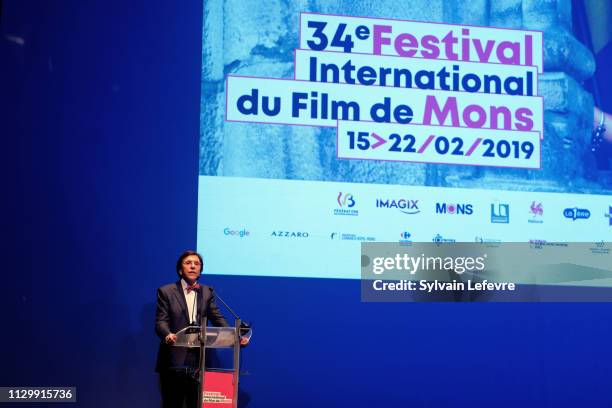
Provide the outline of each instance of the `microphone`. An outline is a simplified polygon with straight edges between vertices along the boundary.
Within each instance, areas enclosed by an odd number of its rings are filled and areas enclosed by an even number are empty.
[[[247,322],[242,320],[233,310],[219,295],[214,293],[214,288],[210,287],[208,287],[211,293],[211,295],[216,296],[216,297],[226,308],[234,317],[236,319],[241,320],[240,329],[241,334],[246,333],[251,330],[252,326],[251,324]]]

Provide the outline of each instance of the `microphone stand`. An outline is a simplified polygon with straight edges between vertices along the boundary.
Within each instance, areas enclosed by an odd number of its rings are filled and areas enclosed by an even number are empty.
[[[198,403],[197,407],[201,408],[203,404],[204,381],[205,377],[204,373],[205,371],[205,353],[206,331],[206,326],[207,324],[206,317],[202,316],[200,320],[200,331],[199,335],[200,347],[199,364],[199,368],[198,395],[197,399]]]
[[[235,319],[240,321],[240,331],[242,334],[242,331],[248,332],[252,328],[251,324],[247,322],[242,320],[233,310],[221,297],[214,293],[214,289],[210,287],[209,286],[209,290],[210,290],[212,295],[216,297],[226,308],[234,317]]]

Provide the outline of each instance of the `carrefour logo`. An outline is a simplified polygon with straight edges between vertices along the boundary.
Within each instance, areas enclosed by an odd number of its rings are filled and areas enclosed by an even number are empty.
[[[238,230],[234,230],[229,228],[225,228],[223,231],[224,235],[227,236],[238,237],[242,238],[250,236],[250,231],[246,230],[245,228]]]
[[[436,214],[450,214],[465,215],[469,215],[473,214],[473,208],[472,204],[464,204],[436,203]]]
[[[586,219],[590,218],[590,212],[588,209],[572,208],[567,208],[563,211],[563,215],[567,218],[574,220],[574,221],[578,219]]]
[[[401,199],[397,200],[391,199],[376,199],[376,208],[393,208],[397,209],[403,213],[408,214],[416,214],[420,212],[418,204],[418,200]]]
[[[407,231],[404,231],[400,233],[400,239],[399,241],[400,245],[407,246],[411,246],[412,244],[412,240],[410,239],[412,235],[411,233]]]

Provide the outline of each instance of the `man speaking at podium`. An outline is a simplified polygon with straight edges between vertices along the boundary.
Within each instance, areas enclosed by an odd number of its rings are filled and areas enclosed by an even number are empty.
[[[176,333],[188,326],[197,326],[203,317],[207,318],[213,325],[227,327],[228,324],[216,305],[212,289],[197,282],[201,274],[203,263],[201,255],[194,251],[185,251],[178,259],[176,265],[176,271],[179,276],[179,281],[160,287],[157,293],[157,299],[155,331],[161,341],[157,357],[156,370],[159,374],[163,407],[168,408],[172,407],[182,408],[184,400],[189,408],[196,408],[198,391],[197,372],[199,361],[199,349],[172,349],[171,345],[177,341]],[[241,339],[241,345],[246,343]]]

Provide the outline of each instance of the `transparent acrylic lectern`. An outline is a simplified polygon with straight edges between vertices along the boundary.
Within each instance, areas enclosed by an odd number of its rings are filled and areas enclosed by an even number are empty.
[[[207,327],[205,318],[201,326],[189,326],[176,333],[177,338],[171,349],[171,366],[180,369],[184,368],[192,371],[199,379],[198,407],[206,408],[219,406],[230,407],[237,407],[239,376],[240,340],[241,320],[235,320],[235,327]],[[205,368],[205,349],[233,349],[233,360],[232,367],[228,369],[214,368]],[[251,330],[242,333],[242,337],[250,338]]]

